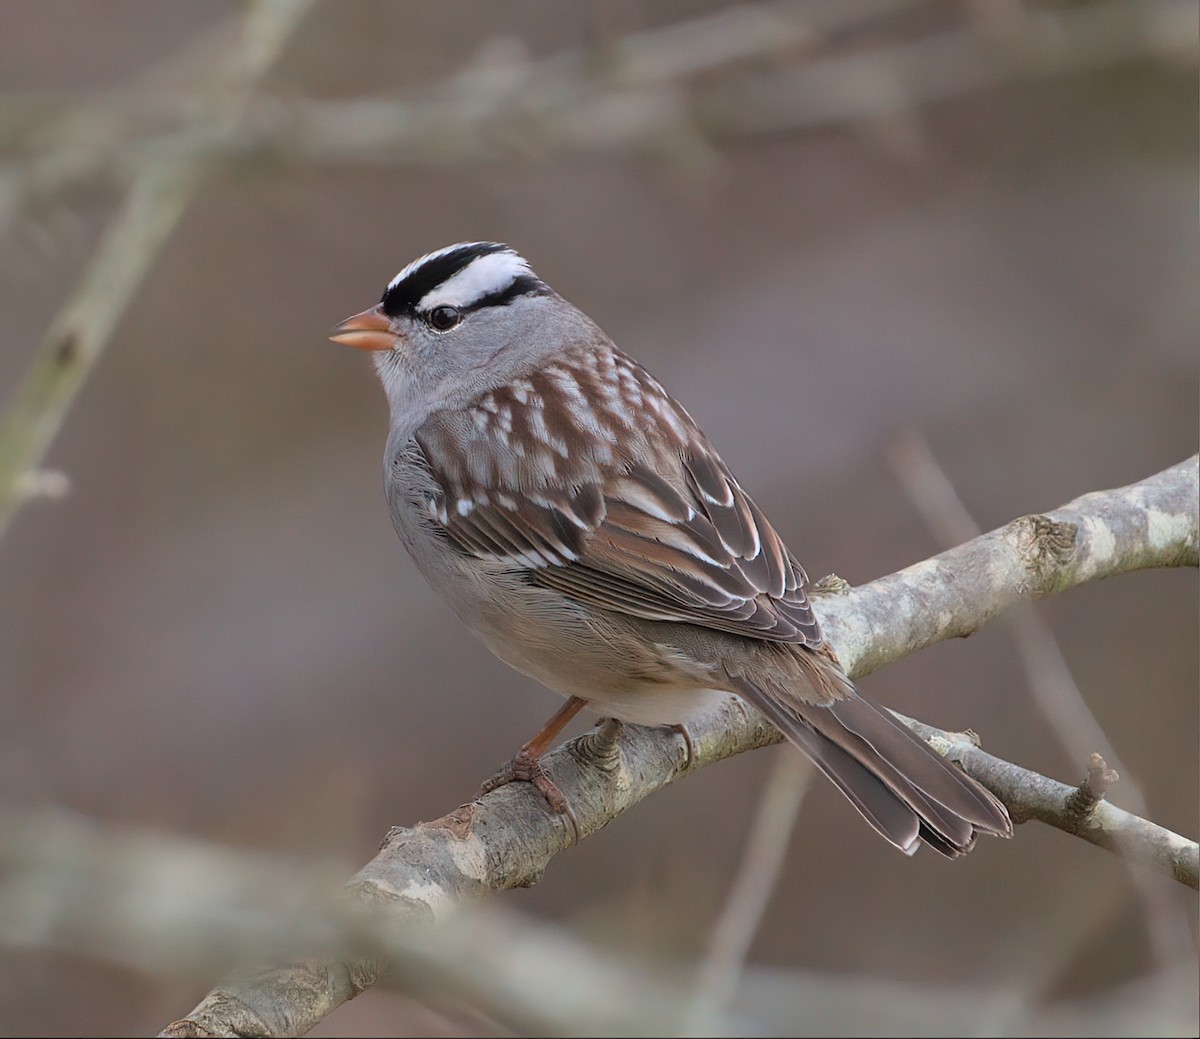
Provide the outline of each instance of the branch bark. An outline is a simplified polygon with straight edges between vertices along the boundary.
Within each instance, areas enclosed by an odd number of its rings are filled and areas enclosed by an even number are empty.
[[[1197,565],[1200,548],[1200,462],[1194,457],[1129,487],[1088,494],[1046,515],[1026,516],[942,554],[841,596],[821,598],[819,612],[836,650],[852,676],[860,676],[943,638],[969,635],[1015,601],[1057,593],[1090,580],[1140,569]],[[432,822],[390,830],[378,855],[349,882],[353,899],[403,926],[441,919],[462,903],[481,899],[496,891],[535,883],[556,853],[574,843],[573,830],[528,787],[514,783]],[[669,731],[606,723],[544,758],[549,773],[574,806],[581,840],[679,776],[732,755],[778,741],[779,734],[758,716],[731,700],[689,731],[693,745],[690,763],[681,736]],[[1196,889],[1200,855],[1197,844],[1095,799],[1081,813],[1076,789],[982,753],[969,738],[921,727],[935,749],[950,754],[1010,806],[1016,821],[1034,818],[1163,871]],[[387,959],[377,953],[283,965],[225,980],[186,1017],[167,1026],[161,1036],[301,1034],[376,980]]]
[[[1098,754],[1092,755],[1084,780],[1075,788],[983,752],[970,733],[952,733],[897,715],[936,749],[956,762],[1000,797],[1016,824],[1035,819],[1122,856],[1130,862],[1170,876],[1195,890],[1200,886],[1200,845],[1182,836],[1102,800],[1106,789],[1119,779]],[[1096,772],[1104,778],[1098,784]]]
[[[1126,770],[1071,673],[1071,669],[1050,628],[1034,603],[1024,603],[1009,611],[1004,619],[1026,676],[1028,690],[1043,720],[1073,762],[1096,758],[1104,766],[1098,770],[1089,766],[1089,781],[1094,775],[1110,783]],[[923,437],[911,431],[889,444],[888,455],[897,479],[944,549],[982,534]],[[1128,859],[1131,880],[1142,907],[1148,936],[1160,967],[1194,958],[1195,945],[1188,922],[1179,915],[1175,900],[1155,876]],[[1128,812],[1136,817],[1149,815],[1142,789],[1125,773],[1120,797]],[[1079,788],[1094,801],[1103,796],[1105,786]],[[1148,847],[1161,847],[1163,842],[1145,841]]]

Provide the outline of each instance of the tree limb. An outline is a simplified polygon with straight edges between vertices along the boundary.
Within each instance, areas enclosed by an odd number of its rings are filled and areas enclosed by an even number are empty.
[[[1129,487],[1088,494],[1046,515],[1026,516],[938,556],[840,596],[819,599],[818,608],[834,646],[852,676],[862,675],[941,639],[970,634],[1014,601],[1060,592],[1086,581],[1139,569],[1198,565],[1200,466],[1194,457]],[[459,904],[537,881],[555,854],[574,843],[573,832],[529,787],[514,783],[429,823],[391,829],[378,854],[348,884],[352,897],[395,922],[440,920]],[[779,734],[761,718],[731,700],[689,729],[693,744],[690,765],[682,737],[670,731],[607,723],[546,756],[545,765],[574,808],[581,838],[595,832],[634,804],[684,773],[740,752],[779,741]],[[1158,869],[1196,889],[1199,854],[1196,844],[1101,802],[1080,814],[1076,790],[982,753],[969,739],[925,728],[934,747],[949,753],[1011,807],[1016,820],[1035,818]],[[300,1034],[375,981],[386,962],[376,954],[302,962],[228,980],[161,1035]]]
[[[1050,627],[1034,603],[1022,603],[1004,616],[1027,681],[1027,688],[1039,713],[1072,762],[1091,758],[1101,761],[1100,770],[1089,768],[1089,780],[1078,793],[1099,801],[1105,790],[1122,772],[1121,800],[1133,817],[1149,815],[1142,789],[1129,777],[1113,746],[1074,679],[1069,664]],[[982,533],[923,437],[913,431],[894,440],[887,451],[894,470],[910,500],[944,549],[977,537]],[[1127,857],[1132,884],[1141,904],[1154,956],[1161,968],[1193,958],[1195,945],[1188,922],[1179,915],[1175,899],[1151,872],[1139,867],[1134,857]],[[1170,840],[1146,840],[1148,848],[1170,847]]]
[[[1197,526],[1197,460],[1196,455],[1148,479],[1120,489],[1090,493],[1049,513],[1023,516],[996,530],[841,596],[817,603],[822,626],[850,675],[859,678],[894,660],[948,638],[968,636],[1016,602],[1056,594],[1087,581],[1142,569],[1198,565]]]

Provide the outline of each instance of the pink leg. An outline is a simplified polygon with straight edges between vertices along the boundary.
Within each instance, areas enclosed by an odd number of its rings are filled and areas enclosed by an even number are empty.
[[[539,760],[566,726],[588,702],[572,695],[555,713],[530,740],[525,743],[510,762],[480,787],[479,796],[515,781],[529,782],[540,792],[553,810],[568,817],[578,836],[578,825],[566,798],[546,773]]]

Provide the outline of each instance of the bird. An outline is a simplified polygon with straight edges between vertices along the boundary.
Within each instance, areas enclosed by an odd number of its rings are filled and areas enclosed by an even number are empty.
[[[682,726],[732,695],[759,711],[831,781],[881,836],[908,855],[924,843],[951,859],[971,850],[979,833],[1010,836],[1012,823],[1003,804],[986,788],[933,750],[890,713],[860,695],[820,630],[806,572],[683,406],[637,361],[620,350],[595,322],[552,289],[512,247],[495,241],[457,243],[418,257],[391,279],[378,303],[334,326],[330,339],[371,353],[391,414],[384,459],[384,486],[394,528],[418,568],[468,628],[500,659],[568,699],[487,789],[513,779],[530,780],[560,812],[570,808],[537,760],[584,705],[622,722]]]

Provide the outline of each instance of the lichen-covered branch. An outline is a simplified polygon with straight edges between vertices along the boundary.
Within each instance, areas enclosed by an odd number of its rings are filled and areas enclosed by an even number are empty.
[[[1200,461],[1195,457],[1129,487],[1086,495],[1046,515],[1025,517],[920,564],[818,605],[837,649],[852,675],[860,675],[944,638],[972,633],[1015,600],[1059,592],[1085,581],[1138,569],[1198,565]],[[377,856],[349,884],[353,897],[396,921],[437,921],[461,903],[536,881],[557,853],[575,842],[574,831],[527,786],[514,783],[432,822],[390,831]],[[693,744],[690,762],[681,736],[670,731],[606,724],[546,756],[548,772],[573,805],[581,840],[683,773],[779,739],[778,733],[756,715],[731,701],[689,729]],[[1036,818],[1197,886],[1197,844],[1097,800],[1081,814],[1076,789],[984,754],[968,740],[927,728],[925,734],[1007,802],[1017,820]],[[374,982],[384,962],[375,954],[289,964],[227,981],[212,992],[186,1019],[172,1023],[162,1034],[172,1036],[239,1034],[291,1035],[304,1032],[340,1004]],[[281,993],[302,994],[304,999],[281,1000]]]
[[[1098,773],[1089,766],[1089,781],[1080,791],[1098,789],[1091,782],[1124,771],[1116,751],[1076,681],[1050,626],[1032,602],[1009,611],[1004,618],[1040,721],[1054,735],[1071,761],[1094,759],[1105,763]],[[912,504],[944,549],[973,539],[982,533],[924,438],[913,430],[894,439],[887,449],[892,469]],[[1128,858],[1132,883],[1142,907],[1146,928],[1156,961],[1162,967],[1193,957],[1195,944],[1186,921],[1180,917],[1174,899],[1151,872],[1134,866]],[[1121,782],[1121,801],[1132,816],[1147,816],[1147,802],[1137,782],[1125,775]]]
[[[1020,517],[1003,527],[841,596],[824,599],[818,605],[823,627],[852,677],[868,674],[891,661],[948,638],[971,635],[993,617],[1022,599],[1040,598],[1095,579],[1155,567],[1197,566],[1197,460],[1195,456],[1146,480],[1120,489],[1091,493],[1048,513]]]

